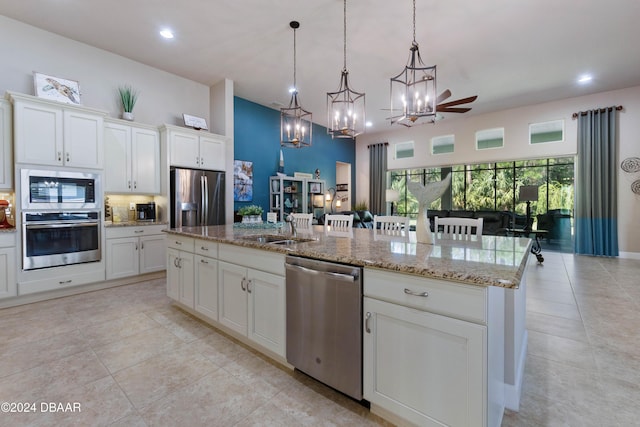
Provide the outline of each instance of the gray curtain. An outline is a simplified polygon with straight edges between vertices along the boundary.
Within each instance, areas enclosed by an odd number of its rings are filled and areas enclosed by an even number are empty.
[[[618,256],[617,201],[617,172],[616,149],[617,134],[616,123],[616,107],[578,113],[578,158],[576,182],[575,239],[575,253],[582,254],[604,256]]]
[[[370,179],[369,202],[369,209],[373,214],[382,215],[386,214],[386,194],[385,196],[386,186],[387,156],[387,143],[374,144],[369,146],[369,175]]]

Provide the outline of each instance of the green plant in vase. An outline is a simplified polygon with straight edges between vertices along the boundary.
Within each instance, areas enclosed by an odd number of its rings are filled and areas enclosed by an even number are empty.
[[[128,86],[119,87],[119,93],[123,109],[123,119],[129,120],[133,120],[133,109],[135,105],[138,98],[138,92],[134,90],[131,86],[127,85]]]
[[[257,205],[249,205],[241,207],[238,211],[238,215],[240,215],[243,217],[242,222],[244,223],[261,222],[262,220],[261,216],[263,212],[263,208]]]

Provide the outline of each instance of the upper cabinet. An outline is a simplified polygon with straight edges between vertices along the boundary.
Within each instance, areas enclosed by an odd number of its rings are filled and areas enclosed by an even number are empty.
[[[166,145],[169,155],[169,165],[174,166],[212,170],[225,170],[225,159],[227,138],[225,136],[213,134],[205,131],[197,131],[186,128],[168,125],[164,125],[161,129],[162,137]]]
[[[45,100],[31,96],[13,93],[8,93],[14,105],[14,130],[16,157],[18,163],[99,169],[103,169],[103,121],[106,113],[102,111]]]
[[[159,194],[161,190],[160,179],[160,138],[158,128],[137,124],[132,124],[114,119],[105,119],[104,131],[105,161],[108,166],[105,170],[105,178],[104,191],[110,193]]]
[[[11,106],[9,103],[3,100],[0,100],[0,154],[2,157],[0,160],[0,189],[13,189],[13,178],[12,180],[13,170],[12,141]]]

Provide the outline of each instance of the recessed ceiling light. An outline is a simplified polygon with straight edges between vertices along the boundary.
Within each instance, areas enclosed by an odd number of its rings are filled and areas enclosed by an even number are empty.
[[[592,76],[587,74],[583,75],[578,78],[578,83],[584,84],[589,82],[592,81]]]
[[[371,127],[373,125],[371,121],[367,121],[365,125],[367,127]]]
[[[160,34],[163,38],[168,39],[173,39],[174,37],[174,35],[172,31],[168,29],[164,29],[160,31]]]
[[[293,93],[296,92],[296,88],[295,87],[291,87],[290,89],[289,87],[289,93]]]

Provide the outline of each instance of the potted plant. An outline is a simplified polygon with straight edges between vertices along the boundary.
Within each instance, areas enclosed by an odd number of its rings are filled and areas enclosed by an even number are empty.
[[[131,86],[127,85],[128,86],[119,87],[119,93],[123,109],[123,119],[132,121],[134,117],[133,114],[133,109],[138,97],[138,93]]]
[[[238,211],[238,214],[242,216],[242,223],[257,223],[262,222],[261,216],[263,212],[262,206],[254,205],[242,206]]]

